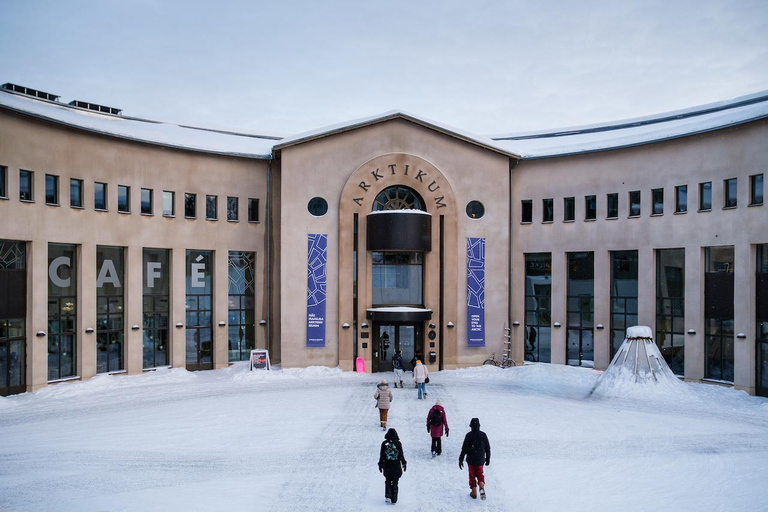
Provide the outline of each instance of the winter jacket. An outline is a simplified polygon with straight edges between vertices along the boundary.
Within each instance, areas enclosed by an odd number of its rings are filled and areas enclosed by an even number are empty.
[[[380,456],[378,463],[379,468],[387,479],[399,479],[406,468],[407,462],[404,457],[402,445],[396,433],[392,434],[392,428],[385,437],[385,441],[381,443]],[[390,442],[394,443],[398,452],[398,460],[387,460],[386,453],[387,446]]]
[[[374,395],[374,397],[377,401],[377,407],[380,409],[390,409],[390,404],[393,399],[393,395],[387,383],[381,383],[377,385],[377,390]]]
[[[479,429],[480,426],[478,418],[473,418],[470,423],[471,431],[466,434],[459,459],[460,464],[462,464],[466,455],[466,460],[469,465],[478,466],[490,463],[490,456],[491,454],[489,441],[485,433]]]
[[[413,371],[414,379],[416,383],[424,383],[428,375],[428,371],[426,367],[423,363],[417,363]]]
[[[444,408],[440,405],[435,404],[430,410],[427,416],[426,424],[429,429],[431,437],[436,438],[442,437],[443,433],[445,427],[446,434],[449,430],[449,429],[445,412]],[[442,418],[442,424],[438,426],[432,425],[431,420],[432,415],[434,410],[440,411]]]
[[[395,370],[399,369],[402,370],[404,369],[404,362],[402,357],[400,354],[396,354],[393,358],[393,365]]]

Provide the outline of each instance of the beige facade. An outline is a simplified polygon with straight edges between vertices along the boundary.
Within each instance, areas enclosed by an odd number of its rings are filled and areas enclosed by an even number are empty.
[[[146,248],[170,250],[169,366],[190,368],[189,338],[189,286],[197,279],[187,257],[188,251],[212,251],[213,260],[200,262],[212,276],[210,318],[213,369],[232,363],[233,325],[248,323],[254,334],[249,346],[270,349],[272,362],[286,367],[331,366],[353,371],[360,360],[369,372],[389,370],[393,348],[404,346],[419,352],[432,371],[482,364],[494,352],[500,358],[509,332],[514,360],[606,368],[610,362],[617,283],[612,273],[613,255],[619,250],[637,255],[633,321],[656,329],[659,322],[658,261],[660,250],[679,249],[684,256],[684,306],[684,351],[680,351],[680,376],[693,381],[716,381],[758,394],[768,381],[768,340],[762,340],[761,294],[761,260],[768,252],[768,217],[761,197],[767,157],[768,122],[763,114],[735,123],[633,143],[595,144],[564,152],[560,134],[489,138],[476,136],[397,112],[285,139],[146,123],[140,120],[98,114],[0,91],[0,168],[4,169],[5,195],[0,201],[0,241],[21,241],[26,249],[25,390],[33,390],[60,380],[87,379],[97,374],[98,280],[105,277],[96,256],[100,247],[124,248],[123,367],[114,373],[134,374],[151,369],[143,358],[145,289],[148,271],[141,256]],[[71,244],[77,249],[76,368],[64,379],[49,378],[49,284],[56,275],[49,258],[51,244]],[[404,189],[420,200],[420,214],[430,218],[426,250],[369,249],[369,222],[385,190]],[[732,276],[732,335],[719,338],[732,353],[733,379],[712,379],[707,320],[713,298],[706,290],[709,248],[732,248],[733,258],[724,271]],[[572,362],[573,310],[569,315],[570,255],[589,254],[592,315],[586,325],[588,354]],[[308,242],[310,235],[326,235],[322,346],[308,347]],[[479,346],[471,346],[468,310],[468,239],[484,239],[484,338]],[[243,251],[253,255],[254,300],[246,305],[247,322],[232,314],[230,254]],[[532,311],[527,260],[534,254],[549,259],[544,298]],[[383,268],[417,298],[400,303],[379,298]],[[58,204],[45,204],[46,174],[58,177]],[[70,205],[69,179],[82,180],[84,203],[74,208]],[[33,171],[33,200],[22,200],[20,171]],[[130,211],[118,212],[117,186],[130,187]],[[106,183],[107,203],[105,209],[94,208],[94,186]],[[701,183],[711,183],[711,208],[698,209]],[[543,144],[550,135],[552,150],[526,154],[526,141]],[[141,189],[152,190],[152,214],[141,213]],[[163,215],[163,195],[175,191],[175,215]],[[414,270],[382,264],[387,258],[409,257]],[[687,186],[687,211],[675,212],[679,186]],[[195,218],[185,217],[185,194],[197,195]],[[217,219],[206,219],[206,195],[217,197]],[[228,220],[227,198],[238,198],[237,221]],[[618,197],[618,215],[607,215],[607,197]],[[736,186],[736,204],[726,206],[725,188]],[[587,196],[597,204],[594,219],[586,219]],[[396,219],[389,229],[395,240],[406,230]],[[544,200],[552,200],[553,218],[543,221]],[[309,203],[319,198],[328,211],[310,211]],[[639,192],[639,211],[630,211],[630,195]],[[573,219],[563,218],[568,198],[575,207]],[[531,202],[530,220],[522,217],[525,202]],[[755,202],[753,185],[760,183],[761,200]],[[249,220],[249,199],[258,203]],[[5,345],[0,330],[0,359]]]

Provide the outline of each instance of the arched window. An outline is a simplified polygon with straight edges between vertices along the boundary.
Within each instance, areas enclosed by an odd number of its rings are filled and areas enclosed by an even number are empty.
[[[419,194],[411,188],[403,186],[393,186],[385,189],[377,195],[373,205],[373,211],[392,210],[410,209],[426,211],[425,205],[423,200]]]

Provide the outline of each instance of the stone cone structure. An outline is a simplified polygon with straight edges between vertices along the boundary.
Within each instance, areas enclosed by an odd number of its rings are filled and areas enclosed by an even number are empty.
[[[629,386],[640,384],[654,384],[672,387],[679,385],[679,380],[671,370],[662,356],[653,338],[651,328],[646,326],[634,326],[628,328],[625,339],[609,366],[600,377],[591,391],[590,396],[597,390],[604,391],[608,394],[623,394],[618,391]]]

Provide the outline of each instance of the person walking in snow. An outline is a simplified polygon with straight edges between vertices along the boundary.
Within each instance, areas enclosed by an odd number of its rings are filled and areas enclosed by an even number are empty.
[[[426,388],[426,382],[428,382],[428,371],[425,365],[421,361],[417,359],[413,370],[414,380],[416,384],[418,391],[418,399],[426,399],[427,395]]]
[[[441,439],[444,430],[446,437],[450,434],[445,411],[439,398],[429,411],[427,418],[427,430],[430,434],[431,438],[431,452],[433,457],[441,455]]]
[[[486,500],[485,487],[485,481],[483,471],[483,463],[487,467],[490,463],[490,445],[486,434],[480,430],[480,423],[478,418],[471,418],[470,425],[471,430],[466,434],[459,459],[459,466],[462,470],[465,457],[468,464],[470,495],[474,500],[477,496],[477,487],[479,486],[479,491],[481,499]]]
[[[394,383],[394,387],[397,388],[399,383],[399,387],[403,388],[404,363],[400,349],[396,350],[393,359],[393,365],[395,377]]]
[[[378,385],[374,397],[377,401],[376,406],[379,409],[380,423],[382,430],[386,430],[388,411],[391,403],[393,399],[393,395],[386,380],[382,380]]]
[[[398,483],[399,479],[406,470],[407,461],[404,457],[403,449],[397,433],[395,429],[390,428],[385,435],[385,441],[381,444],[380,455],[378,465],[379,471],[385,476],[385,500],[389,503],[396,504],[398,497]]]

